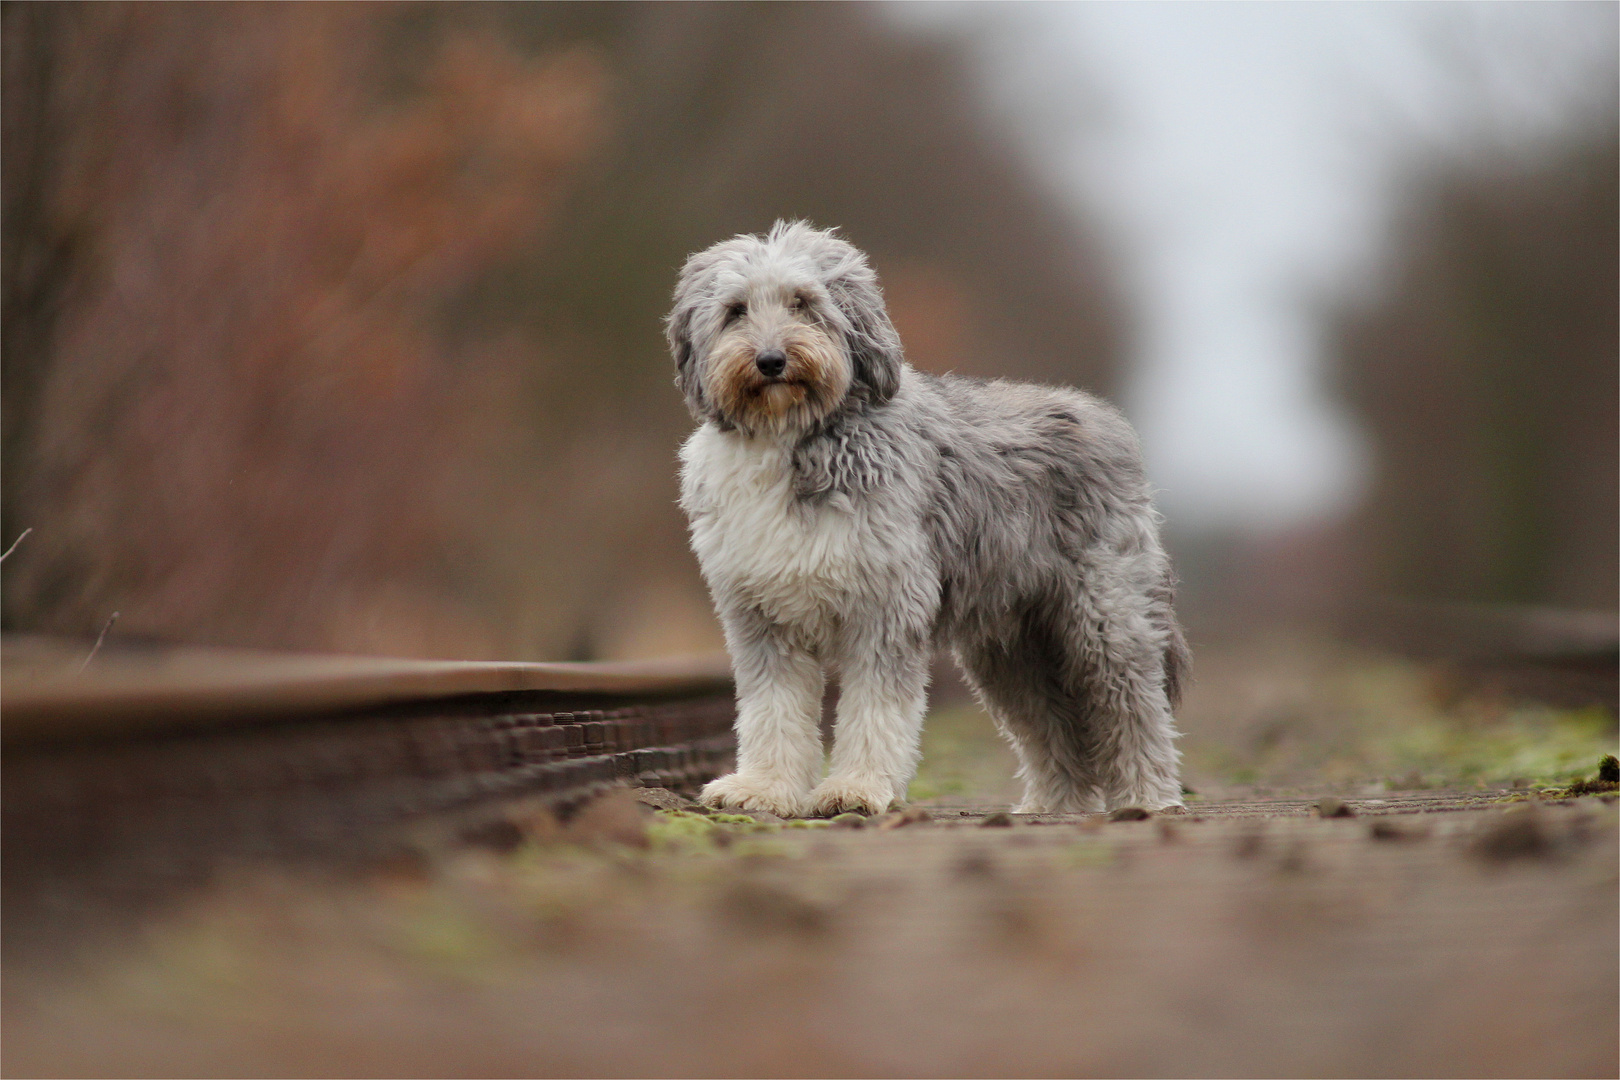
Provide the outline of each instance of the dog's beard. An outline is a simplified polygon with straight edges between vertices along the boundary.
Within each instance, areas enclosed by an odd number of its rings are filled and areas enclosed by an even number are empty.
[[[849,362],[835,340],[817,327],[797,327],[780,344],[788,363],[779,378],[767,378],[759,372],[756,361],[759,351],[743,332],[723,335],[710,356],[710,397],[724,421],[750,434],[778,435],[804,432],[826,417],[847,394],[851,379]]]

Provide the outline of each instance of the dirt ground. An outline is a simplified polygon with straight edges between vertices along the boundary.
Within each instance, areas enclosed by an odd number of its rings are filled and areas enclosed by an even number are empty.
[[[1610,793],[1574,794],[1565,785],[1614,749],[1609,719],[1447,699],[1427,672],[1282,648],[1276,655],[1212,660],[1187,711],[1188,813],[1132,819],[1000,816],[1014,791],[1005,751],[972,709],[941,710],[932,722],[912,813],[863,822],[787,823],[693,812],[674,796],[622,793],[562,826],[543,813],[513,813],[513,829],[473,843],[424,842],[417,854],[339,876],[244,870],[113,948],[99,945],[48,970],[6,973],[5,1075],[916,1076],[1615,1076],[1620,1070],[1620,810]]]

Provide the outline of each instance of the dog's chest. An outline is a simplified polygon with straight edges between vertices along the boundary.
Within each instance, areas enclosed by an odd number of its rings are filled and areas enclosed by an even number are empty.
[[[870,577],[874,561],[881,561],[881,545],[874,544],[864,514],[839,500],[811,504],[795,496],[791,463],[787,452],[775,447],[760,447],[701,428],[683,448],[683,504],[690,518],[693,547],[711,585],[742,596],[782,622],[801,623],[817,620],[837,611],[841,601]]]

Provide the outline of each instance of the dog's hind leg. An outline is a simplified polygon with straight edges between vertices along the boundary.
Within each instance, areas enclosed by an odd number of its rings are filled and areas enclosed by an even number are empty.
[[[1020,811],[1092,811],[1134,804],[1156,810],[1180,804],[1179,757],[1166,681],[1166,658],[1174,651],[1167,627],[1173,628],[1147,592],[1103,593],[1080,587],[1064,601],[1029,609],[1011,634],[959,652],[959,658],[1020,758],[1026,796]],[[1092,578],[1116,582],[1130,579],[1113,568]]]
[[[1182,804],[1172,698],[1178,691],[1186,661],[1185,645],[1169,608],[1168,569],[1161,557],[1142,554],[1092,556],[1066,614],[1054,628],[1063,642],[1064,677],[1082,687],[1089,722],[1086,741],[1091,774],[1103,792],[1109,809],[1133,805],[1155,810]]]
[[[1105,809],[1105,796],[1092,773],[1091,756],[1083,741],[1087,726],[1083,696],[1059,682],[1054,643],[1047,634],[1026,626],[1008,633],[992,635],[985,640],[959,646],[956,651],[957,663],[1004,738],[1008,741],[1019,761],[1018,775],[1024,785],[1024,799],[1016,809],[1020,812],[1096,812]]]

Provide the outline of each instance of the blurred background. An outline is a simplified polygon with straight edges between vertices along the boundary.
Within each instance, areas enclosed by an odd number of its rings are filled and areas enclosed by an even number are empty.
[[[1259,660],[1350,640],[1421,658],[1542,650],[1611,713],[1617,576],[1616,5],[1605,3],[1390,5],[524,4],[520,5],[7,5],[4,10],[3,544],[33,530],[4,564],[5,631],[94,636],[117,611],[116,642],[171,641],[446,658],[611,659],[715,648],[721,642],[675,506],[675,449],[689,428],[659,332],[675,273],[686,253],[788,216],[836,226],[874,258],[911,362],[921,369],[1072,383],[1121,402],[1142,431],[1204,676],[1187,723],[1196,735],[1240,714],[1271,731],[1283,678]],[[1266,678],[1222,700],[1219,689],[1258,663]]]

